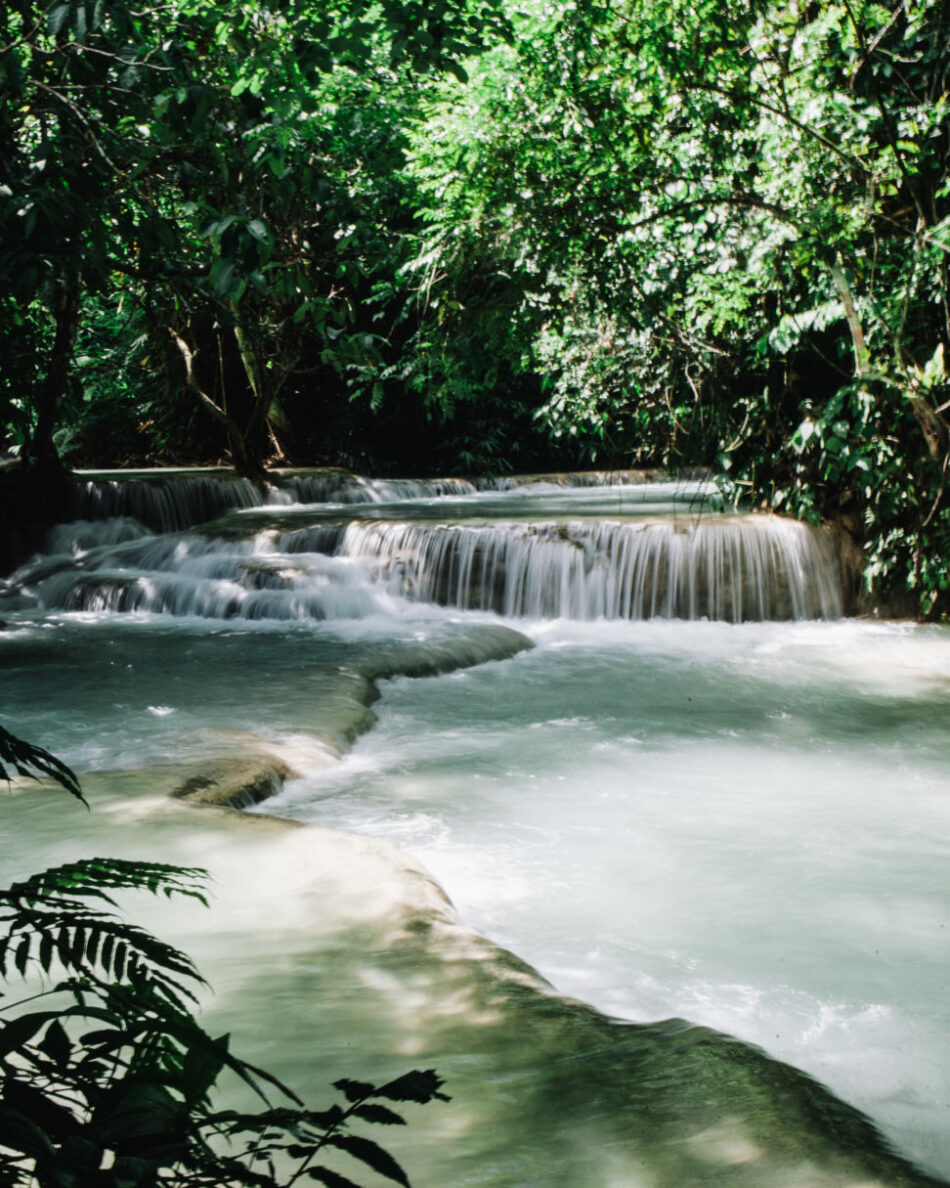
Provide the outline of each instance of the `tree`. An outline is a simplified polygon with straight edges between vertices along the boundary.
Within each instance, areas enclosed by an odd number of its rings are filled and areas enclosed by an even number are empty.
[[[544,374],[547,400],[539,413],[555,436],[572,435],[629,458],[725,468],[759,500],[816,518],[842,516],[872,540],[867,577],[905,580],[931,600],[948,575],[922,571],[928,555],[945,555],[942,498],[947,460],[946,398],[948,205],[948,11],[942,0],[886,6],[848,1],[818,6],[627,1],[550,9],[535,5],[517,27],[516,46],[484,58],[465,97],[445,93],[415,141],[415,170],[429,202],[429,227],[415,271],[430,314],[419,340],[451,389],[460,368],[452,341],[467,330],[471,269],[490,270],[507,305],[488,322],[514,327],[506,346],[514,368]]]
[[[328,176],[323,166],[319,93],[326,78],[386,63],[389,71],[462,71],[458,60],[506,28],[496,0],[372,4],[367,0],[298,0],[293,5],[235,4],[228,14],[204,0],[131,9],[115,0],[64,0],[48,6],[23,0],[6,8],[0,37],[1,229],[6,250],[1,268],[7,320],[19,335],[33,329],[33,348],[45,348],[45,367],[34,388],[26,454],[35,465],[55,465],[52,437],[67,380],[85,293],[97,292],[120,276],[128,278],[179,353],[185,381],[206,409],[226,428],[235,463],[246,473],[259,472],[264,451],[260,438],[275,397],[299,357],[304,332],[332,342],[347,320],[336,284],[339,259],[323,267],[318,236],[342,238],[340,225],[322,226]],[[211,355],[225,336],[243,368],[243,391],[210,392],[198,372],[196,323],[208,323]]]

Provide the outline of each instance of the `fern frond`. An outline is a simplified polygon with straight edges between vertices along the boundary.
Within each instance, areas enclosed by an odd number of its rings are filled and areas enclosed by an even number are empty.
[[[77,776],[70,767],[43,748],[18,738],[0,726],[0,779],[10,782],[13,773],[36,780],[51,779],[88,807]]]
[[[207,900],[203,887],[207,880],[207,872],[199,868],[180,867],[175,865],[110,858],[91,858],[51,868],[35,874],[0,893],[3,899],[46,900],[53,896],[83,896],[103,900],[114,905],[114,901],[107,894],[107,890],[142,890],[171,897],[178,895],[194,898],[207,907]]]
[[[206,873],[195,869],[160,864],[97,858],[64,865],[39,873],[0,891],[0,976],[6,978],[14,968],[22,977],[32,963],[45,975],[49,975],[57,962],[64,970],[121,982],[134,979],[143,984],[161,985],[168,1006],[183,1007],[185,1000],[196,1000],[189,984],[204,982],[188,956],[138,926],[117,917],[111,891],[128,889],[147,890],[154,894],[181,895],[207,903],[202,886]]]

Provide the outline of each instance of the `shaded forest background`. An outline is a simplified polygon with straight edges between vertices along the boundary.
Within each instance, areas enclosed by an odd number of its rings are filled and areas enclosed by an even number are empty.
[[[710,468],[731,498],[833,524],[861,556],[865,585],[880,605],[929,617],[950,611],[950,506],[947,495],[950,324],[950,1],[587,0],[583,3],[493,0],[188,0],[131,6],[111,0],[60,0],[0,6],[0,447],[41,494],[54,489],[63,468],[227,461],[254,478],[273,465],[334,463],[373,473],[423,474],[645,465]]]

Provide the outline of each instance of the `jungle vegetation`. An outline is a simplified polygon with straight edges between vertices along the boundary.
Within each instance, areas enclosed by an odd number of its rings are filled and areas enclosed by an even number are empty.
[[[252,477],[276,463],[336,462],[368,470],[422,473],[588,466],[707,467],[749,504],[839,525],[861,551],[865,585],[882,604],[931,617],[950,612],[950,503],[947,499],[950,321],[950,0],[363,0],[147,0],[133,7],[115,0],[10,0],[0,8],[0,400],[5,449],[29,468],[224,459]]]

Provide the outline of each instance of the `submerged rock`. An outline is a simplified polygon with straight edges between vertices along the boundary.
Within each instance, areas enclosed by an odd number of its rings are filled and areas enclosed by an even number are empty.
[[[284,762],[274,757],[254,759],[244,757],[196,763],[192,774],[186,776],[171,792],[172,796],[190,803],[245,808],[263,801],[276,794],[287,780],[298,774]]]

